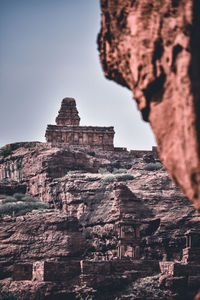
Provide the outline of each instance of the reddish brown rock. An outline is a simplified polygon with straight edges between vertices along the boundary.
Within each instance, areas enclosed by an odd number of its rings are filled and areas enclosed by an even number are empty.
[[[121,287],[142,276],[152,275],[154,271],[158,272],[158,262],[165,256],[169,260],[176,261],[181,259],[182,250],[185,245],[185,232],[191,227],[199,229],[200,219],[188,201],[170,180],[163,168],[147,172],[146,167],[149,162],[155,162],[157,155],[152,151],[95,151],[86,153],[89,149],[77,150],[64,144],[53,147],[46,143],[22,143],[9,145],[13,153],[0,160],[0,174],[3,184],[5,180],[15,187],[22,184],[27,185],[27,192],[42,201],[48,201],[54,210],[40,212],[36,211],[21,217],[13,218],[7,217],[0,219],[0,264],[1,284],[5,281],[7,277],[12,275],[17,281],[7,281],[9,291],[20,292],[20,299],[49,299],[45,296],[63,299],[62,293],[68,297],[75,292],[75,285],[82,289],[86,285],[100,292],[105,289],[102,298],[95,295],[95,299],[102,300],[109,300],[117,296],[121,298],[121,294],[115,294],[116,286]],[[76,264],[83,260],[81,275],[76,273]],[[190,260],[196,259],[198,253],[189,250]],[[191,275],[190,280],[191,285],[197,284],[199,279]],[[109,270],[113,270],[109,275],[101,270]],[[96,271],[94,276],[93,272],[87,273],[88,268]],[[75,259],[75,265],[68,264]],[[132,292],[128,291],[128,295],[132,297]],[[101,173],[96,172],[101,166]],[[106,169],[113,173],[107,174]],[[74,272],[77,276],[73,277]],[[14,274],[12,271],[14,265]]]
[[[10,218],[10,219],[1,220],[0,225],[1,230],[0,239],[0,271],[1,269],[0,279],[11,276],[14,264],[21,263],[20,267],[14,274],[17,281],[20,275],[22,280],[23,276],[29,279],[30,275],[30,266],[23,263],[32,263],[36,261],[48,260],[57,261],[65,261],[72,258],[81,258],[84,252],[87,249],[85,237],[81,234],[79,224],[77,219],[68,217],[58,212],[51,211],[47,212],[33,213],[25,216],[17,217],[15,220]]]
[[[200,292],[196,295],[195,300],[200,300]]]
[[[101,0],[102,17],[100,34],[98,39],[101,62],[104,70],[105,76],[128,88],[133,91],[134,97],[145,120],[150,122],[156,138],[160,155],[164,165],[173,179],[177,182],[184,192],[194,204],[197,210],[200,210],[200,110],[199,106],[200,94],[200,12],[200,5],[198,0],[167,1],[129,0]]]

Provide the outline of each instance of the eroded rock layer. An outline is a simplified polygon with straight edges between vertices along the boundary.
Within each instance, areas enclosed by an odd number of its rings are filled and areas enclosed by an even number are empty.
[[[199,0],[165,1],[155,0],[151,1],[143,0],[101,0],[102,17],[100,34],[98,40],[101,61],[106,77],[132,90],[134,97],[143,116],[144,120],[149,121],[154,132],[158,145],[160,156],[168,172],[194,204],[197,210],[200,210],[200,110],[199,106],[200,94],[200,5]]]
[[[0,159],[0,191],[8,195],[1,195],[0,203],[14,193],[28,193],[42,201],[48,202],[51,208],[43,211],[36,211],[20,216],[7,216],[1,213],[0,226],[0,282],[6,290],[19,294],[21,300],[56,299],[76,299],[79,292],[85,299],[90,291],[96,300],[110,300],[118,297],[122,299],[149,299],[150,294],[141,295],[137,287],[144,283],[143,292],[150,282],[154,299],[163,299],[163,293],[182,297],[185,293],[190,300],[197,292],[200,278],[199,255],[200,242],[199,235],[200,218],[188,200],[171,181],[159,161],[156,151],[128,151],[118,148],[111,152],[73,147],[62,143],[53,147],[47,143],[31,142],[33,143],[18,143],[9,145],[10,153]],[[189,239],[186,246],[185,240],[190,228],[196,229],[195,243]],[[181,291],[173,290],[177,282],[185,287]],[[162,268],[164,275],[160,274],[159,261],[163,261]],[[184,267],[182,264],[184,253]],[[191,262],[196,265],[190,267]],[[136,282],[141,279],[141,283]]]

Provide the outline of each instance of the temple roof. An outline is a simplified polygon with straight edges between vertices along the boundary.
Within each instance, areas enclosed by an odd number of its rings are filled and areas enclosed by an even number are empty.
[[[59,109],[58,115],[56,118],[56,122],[57,126],[71,126],[69,125],[75,126],[79,126],[80,120],[80,119],[77,108],[76,107],[76,102],[74,98],[64,98],[62,101],[60,111]]]

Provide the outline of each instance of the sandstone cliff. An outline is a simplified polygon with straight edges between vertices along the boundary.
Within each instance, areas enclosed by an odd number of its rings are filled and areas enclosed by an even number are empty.
[[[67,295],[72,300],[80,292],[86,295],[90,292],[95,295],[95,299],[113,299],[117,296],[123,299],[134,299],[137,295],[132,284],[136,279],[159,273],[158,262],[162,260],[177,261],[182,260],[182,250],[185,246],[185,234],[189,228],[199,228],[200,219],[187,199],[171,181],[163,168],[156,170],[148,171],[147,164],[158,162],[156,153],[149,151],[118,151],[112,152],[95,151],[58,145],[52,148],[48,143],[11,144],[12,153],[1,160],[0,164],[1,176],[1,188],[10,193],[18,191],[17,188],[26,188],[26,192],[43,201],[49,202],[51,209],[43,212],[33,212],[21,217],[14,218],[6,217],[1,220],[0,253],[1,282],[13,292],[20,291],[21,299],[61,299]],[[67,283],[59,278],[58,282],[41,280],[30,280],[30,274],[23,276],[30,281],[17,280],[10,283],[6,278],[13,276],[14,265],[21,263],[23,268],[30,268],[33,263],[42,263],[43,261],[54,264],[54,269],[59,268],[71,275]],[[123,220],[132,220],[140,230],[140,240],[136,243],[140,248],[140,260],[119,260],[119,252],[120,240],[118,227]],[[66,272],[65,265],[70,265],[72,261],[78,262],[83,261],[83,268],[74,273],[74,266]],[[186,283],[187,290],[183,293],[195,293],[197,289]],[[159,277],[150,277],[151,284],[158,283]],[[180,291],[173,291],[174,295],[181,295]],[[24,272],[18,270],[20,277]],[[157,299],[162,299],[159,292]],[[159,286],[157,291],[162,291]]]
[[[167,1],[113,0],[101,0],[102,19],[101,24],[101,30],[98,40],[101,61],[106,77],[115,81],[131,90],[144,119],[150,122],[156,138],[161,159],[170,175],[194,204],[198,211],[200,207],[200,159],[199,155],[200,139],[200,112],[199,108],[200,90],[200,19],[199,15],[200,5],[198,0]]]

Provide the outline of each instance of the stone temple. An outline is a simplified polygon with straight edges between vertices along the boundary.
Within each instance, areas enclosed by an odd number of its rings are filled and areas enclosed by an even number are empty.
[[[84,126],[80,126],[80,118],[77,110],[76,105],[75,99],[71,98],[64,98],[62,101],[61,107],[56,118],[56,125],[48,125],[45,135],[47,142],[54,144],[61,143],[65,143],[69,145],[85,146],[89,146],[94,149],[98,149],[108,151],[114,150],[114,146],[113,142],[114,136],[114,127]]]

